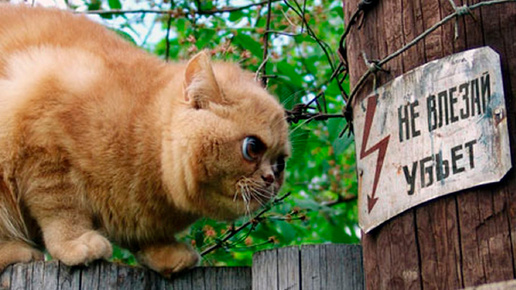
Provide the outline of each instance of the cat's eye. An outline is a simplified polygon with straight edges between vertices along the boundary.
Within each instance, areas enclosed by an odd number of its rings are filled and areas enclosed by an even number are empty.
[[[242,154],[245,159],[249,161],[256,161],[265,150],[265,144],[257,138],[252,136],[250,136],[245,138],[242,144]]]
[[[279,157],[275,164],[274,165],[273,170],[276,176],[277,176],[285,170],[285,157]]]

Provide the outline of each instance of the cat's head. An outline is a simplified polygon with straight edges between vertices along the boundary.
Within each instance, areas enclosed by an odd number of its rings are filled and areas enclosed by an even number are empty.
[[[183,86],[183,94],[186,110],[182,110],[182,118],[180,122],[186,131],[181,134],[185,140],[179,140],[183,147],[180,151],[188,151],[183,159],[186,184],[188,188],[188,202],[204,215],[220,219],[232,219],[256,210],[275,196],[283,183],[285,163],[290,153],[290,145],[288,139],[288,127],[282,106],[255,79],[253,74],[243,70],[236,64],[217,62],[211,62],[207,53],[201,52],[189,61],[185,70]]]

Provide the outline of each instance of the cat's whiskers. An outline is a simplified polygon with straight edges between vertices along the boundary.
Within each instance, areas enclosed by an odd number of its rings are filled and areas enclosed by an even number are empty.
[[[246,208],[245,214],[246,216],[250,216],[251,211],[250,208],[250,202],[252,197],[251,196],[249,192],[247,183],[245,179],[245,178],[240,181],[241,195]]]
[[[264,183],[248,177],[242,177],[237,184],[237,189],[234,197],[234,201],[237,201],[238,195],[239,193],[245,206],[245,215],[251,218],[251,203],[253,200],[259,204],[260,206],[264,206],[275,194],[274,187],[266,186]]]
[[[246,209],[246,215],[250,217],[251,216],[250,203],[252,196],[249,190],[249,187],[247,183],[244,183],[244,192],[246,197],[245,201]]]
[[[273,195],[274,197],[274,190],[269,188],[261,183],[257,182],[257,181],[252,179],[248,179],[248,182],[251,186],[251,193],[255,200],[256,200],[263,206],[267,200],[268,201]]]
[[[297,97],[298,94],[306,92],[303,90],[298,90],[296,91],[291,93],[288,97],[284,97],[284,95],[279,98],[284,100],[281,103],[281,105],[285,107],[285,105],[289,102],[294,98]]]

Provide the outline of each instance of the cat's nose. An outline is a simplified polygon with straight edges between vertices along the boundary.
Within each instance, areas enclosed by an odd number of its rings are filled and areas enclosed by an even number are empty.
[[[275,180],[274,174],[270,173],[266,173],[262,175],[262,179],[263,179],[267,186],[270,186]]]

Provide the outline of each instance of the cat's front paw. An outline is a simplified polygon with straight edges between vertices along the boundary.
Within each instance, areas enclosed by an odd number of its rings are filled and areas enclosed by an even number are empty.
[[[199,264],[200,258],[199,254],[188,245],[181,243],[176,243],[170,245],[154,246],[148,247],[136,254],[138,261],[155,271],[166,277],[170,277],[171,275],[193,267]]]
[[[0,273],[8,265],[21,262],[26,263],[33,261],[40,261],[44,260],[44,254],[40,251],[27,244],[23,242],[17,241],[12,241],[10,242],[4,242],[0,243]]]
[[[49,246],[49,251],[53,258],[60,260],[65,264],[71,266],[75,265],[86,264],[92,261],[103,258],[110,258],[112,254],[112,247],[109,241],[104,237],[95,231],[88,231],[75,240],[64,241],[58,245]]]

